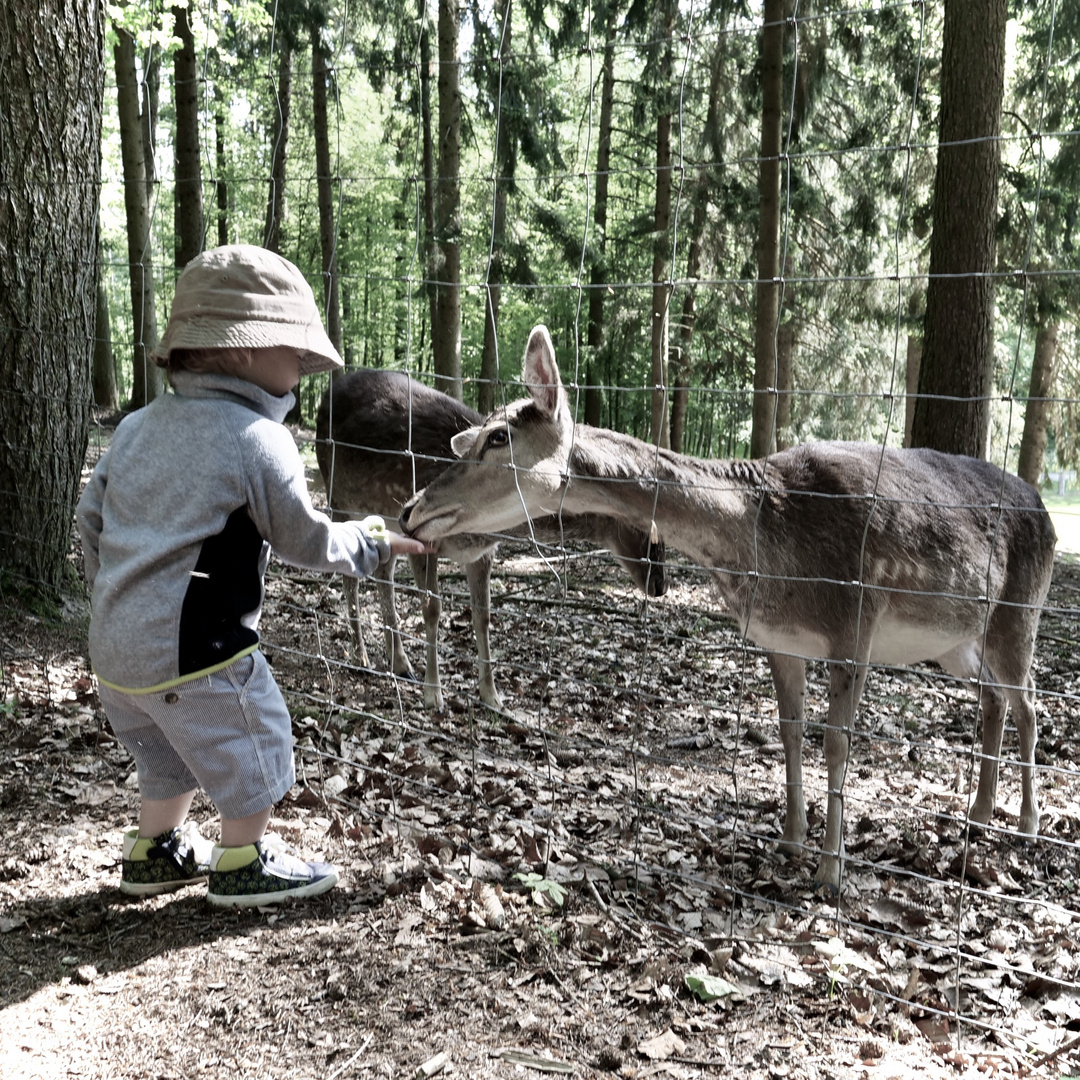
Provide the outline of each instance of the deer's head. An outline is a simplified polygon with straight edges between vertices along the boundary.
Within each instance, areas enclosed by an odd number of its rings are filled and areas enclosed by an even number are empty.
[[[533,328],[524,355],[523,380],[531,396],[495,411],[479,425],[453,436],[452,447],[460,461],[451,465],[406,505],[401,516],[402,525],[411,535],[428,541],[463,532],[493,533],[519,526],[530,518],[559,513],[574,429],[568,401],[560,378],[550,334],[544,325]]]

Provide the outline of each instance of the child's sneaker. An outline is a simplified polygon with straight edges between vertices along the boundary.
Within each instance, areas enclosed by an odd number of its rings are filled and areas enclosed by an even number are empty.
[[[193,824],[189,822],[152,838],[139,837],[137,829],[126,831],[124,839],[120,892],[133,896],[151,896],[171,891],[187,885],[207,881],[213,844],[201,836]]]
[[[263,906],[280,902],[288,898],[302,898],[318,895],[332,888],[339,880],[339,870],[324,862],[305,862],[290,851],[286,844],[276,834],[268,834],[252,845],[232,848],[214,847],[209,872],[208,900],[211,904],[223,907]]]

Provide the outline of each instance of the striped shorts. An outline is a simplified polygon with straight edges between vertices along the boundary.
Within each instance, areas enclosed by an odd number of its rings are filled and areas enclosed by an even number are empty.
[[[114,733],[135,760],[141,797],[165,801],[201,787],[214,803],[222,818],[235,820],[265,810],[283,798],[295,781],[291,720],[286,705],[262,653],[257,650],[219,671],[151,694],[130,694],[99,684],[99,694]]]

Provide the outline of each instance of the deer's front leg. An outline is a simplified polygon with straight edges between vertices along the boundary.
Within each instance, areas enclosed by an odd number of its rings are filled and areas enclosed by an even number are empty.
[[[394,571],[396,559],[392,557],[387,563],[379,565],[372,575],[377,589],[384,629],[387,663],[387,669],[395,675],[405,679],[414,680],[415,676],[403,646],[396,609],[396,601],[394,593]]]
[[[808,832],[803,788],[802,755],[805,727],[806,670],[804,661],[798,657],[782,654],[770,654],[768,658],[777,698],[781,740],[784,748],[786,776],[786,811],[780,848],[793,853],[802,850]]]
[[[357,578],[350,575],[345,575],[344,582],[351,642],[352,655],[363,667],[367,668],[371,667],[363,636],[359,615],[359,583]]]
[[[424,697],[425,707],[431,710],[441,712],[444,707],[438,656],[438,631],[441,614],[441,600],[437,573],[438,556],[434,554],[409,556],[415,579],[420,590],[421,610],[426,632],[426,656],[424,676]]]
[[[843,850],[843,793],[851,736],[858,704],[864,688],[867,674],[867,664],[854,662],[840,663],[830,663],[830,685],[827,724],[824,736],[824,754],[826,763],[828,787],[826,825],[822,854],[815,878],[817,890],[835,894],[839,893]]]
[[[493,665],[490,646],[490,582],[493,559],[492,551],[488,551],[466,566],[466,574],[469,586],[473,625],[477,646],[479,669],[479,691],[481,699],[488,707],[503,712],[503,704],[493,679]]]

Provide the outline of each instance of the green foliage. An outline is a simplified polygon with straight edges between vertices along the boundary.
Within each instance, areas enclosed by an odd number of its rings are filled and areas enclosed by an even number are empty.
[[[566,381],[583,383],[586,363],[603,387],[603,423],[647,434],[652,257],[657,242],[671,247],[671,345],[681,347],[690,388],[685,448],[703,454],[739,454],[745,447],[752,369],[760,89],[757,81],[760,7],[732,2],[700,6],[566,0],[559,4],[511,4],[512,50],[501,53],[502,5],[465,5],[462,39],[463,149],[461,172],[462,360],[468,400],[479,372],[490,261],[497,129],[510,141],[503,165],[508,204],[500,267],[499,378],[513,385],[529,328],[541,320],[552,328]],[[795,329],[792,441],[820,436],[900,440],[907,335],[918,332],[927,265],[942,16],[940,6],[888,5],[863,12],[831,0],[799,14],[786,37],[782,248],[784,283],[782,319]],[[435,7],[374,0],[362,6],[278,1],[192,10],[200,66],[207,244],[217,243],[217,191],[222,185],[228,240],[262,243],[278,101],[275,67],[282,47],[294,49],[282,249],[322,295],[311,105],[310,24],[319,21],[331,68],[331,145],[345,354],[350,364],[431,370],[431,344],[420,65],[421,31],[434,32]],[[1080,112],[1080,15],[1058,4],[1052,45],[1046,9],[1019,5],[1004,134],[1000,241],[1002,330],[1034,327],[1034,277],[1013,270],[1037,271],[1043,313],[1074,320],[1080,279],[1065,272],[1080,237]],[[101,227],[115,346],[126,363],[132,336],[114,90],[106,95]],[[172,293],[172,65],[163,63],[157,132],[153,262],[162,328]],[[673,108],[677,163],[673,228],[654,236],[656,114]],[[602,235],[594,219],[602,60],[608,43],[614,56],[615,87],[606,227]],[[172,15],[144,3],[107,8],[138,36],[141,71],[172,46]],[[589,285],[595,269],[604,283],[603,343],[595,353],[587,348]],[[704,206],[700,262],[691,281],[685,278],[696,204]],[[1005,389],[1023,381],[1027,353],[1020,349],[1002,368]],[[322,384],[305,379],[301,405],[309,421]],[[1066,404],[1055,412],[1058,453],[1068,453]],[[682,308],[692,294],[695,321],[683,326]]]

